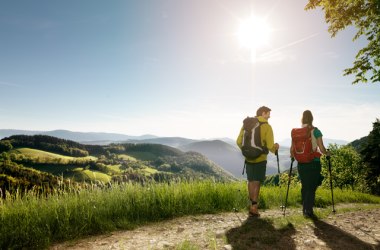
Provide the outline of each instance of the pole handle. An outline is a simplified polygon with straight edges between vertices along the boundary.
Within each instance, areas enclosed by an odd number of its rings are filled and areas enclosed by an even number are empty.
[[[325,157],[329,160],[330,160],[331,156],[330,150],[328,148],[327,150],[329,153],[330,154]]]

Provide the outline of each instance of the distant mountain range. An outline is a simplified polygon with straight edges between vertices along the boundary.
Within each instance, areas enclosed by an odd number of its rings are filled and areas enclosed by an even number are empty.
[[[243,178],[242,171],[244,163],[244,159],[234,140],[229,138],[223,138],[211,140],[197,140],[180,137],[158,137],[153,135],[131,136],[122,134],[112,133],[80,132],[74,132],[66,130],[42,131],[12,130],[4,129],[0,129],[0,139],[9,136],[18,134],[31,135],[39,134],[52,136],[68,140],[79,142],[83,144],[106,145],[112,143],[160,144],[174,147],[186,152],[191,151],[201,153],[224,169],[238,178]],[[279,159],[280,171],[282,172],[290,168],[289,148],[292,140],[288,139],[280,142]],[[277,159],[275,155],[271,153],[268,156],[267,175],[273,174],[278,172]],[[344,145],[349,143],[343,140],[336,140],[323,138],[326,146],[330,143],[335,143],[339,145]]]
[[[0,129],[0,139],[14,135],[47,135],[63,139],[70,140],[86,144],[93,143],[93,144],[102,145],[111,143],[116,141],[139,140],[150,139],[158,137],[153,135],[131,136],[123,134],[114,133],[96,132],[75,132],[67,130],[40,131],[19,130],[7,129]]]
[[[244,159],[239,148],[223,141],[219,140],[213,140],[209,141],[200,141],[194,142],[184,145],[179,146],[179,149],[186,152],[190,151],[194,151],[202,154],[223,168],[227,171],[231,173],[236,177],[241,178],[242,176],[242,171],[243,167]]]
[[[237,146],[234,140],[227,138],[212,140],[196,140],[179,137],[160,137],[156,138],[139,140],[129,140],[126,142],[138,143],[161,144],[177,148],[185,152],[192,151],[200,153],[204,155],[211,160],[233,175],[238,178],[246,178],[242,176],[242,172],[244,164],[244,159],[239,148]],[[290,147],[281,147],[279,151],[280,171],[290,168],[290,162],[289,153]],[[268,156],[267,174],[273,174],[278,172],[277,159],[274,154],[270,153]]]
[[[137,143],[142,144],[140,143],[157,144],[161,144],[177,148],[180,148],[181,146],[197,142],[200,142],[197,140],[190,139],[179,137],[156,137],[158,138],[139,139],[131,139],[124,142],[133,143]]]

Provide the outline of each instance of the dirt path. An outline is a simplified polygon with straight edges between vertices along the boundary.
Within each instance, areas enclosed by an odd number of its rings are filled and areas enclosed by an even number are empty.
[[[283,217],[281,211],[269,210],[261,212],[261,219],[248,219],[246,213],[226,213],[211,215],[188,216],[167,221],[152,224],[140,227],[134,230],[113,232],[107,235],[96,236],[52,246],[51,249],[57,250],[66,249],[180,249],[185,246],[198,247],[198,249],[318,249],[342,249],[346,250],[353,249],[380,249],[380,205],[367,210],[368,205],[358,204],[351,204],[347,205],[339,205],[337,209],[338,213],[329,215],[326,219],[316,221],[297,219],[302,221],[294,225],[290,223],[280,228],[273,223],[274,219]],[[299,210],[291,209],[288,216],[300,214]],[[343,212],[345,207],[360,209],[352,212]],[[188,247],[187,249],[195,249]]]

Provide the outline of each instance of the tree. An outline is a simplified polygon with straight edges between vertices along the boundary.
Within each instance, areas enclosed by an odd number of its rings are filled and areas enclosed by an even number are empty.
[[[367,181],[372,193],[380,195],[380,120],[376,118],[376,120],[373,124],[373,130],[369,134],[365,145],[361,152],[360,152],[367,167],[368,168]]]
[[[380,0],[309,0],[309,1],[305,8],[306,10],[315,9],[320,6],[325,12],[325,22],[329,25],[328,30],[332,37],[335,37],[338,32],[353,24],[358,30],[352,41],[354,41],[360,37],[365,36],[368,42],[367,46],[361,49],[357,54],[352,67],[344,70],[344,75],[348,75],[355,74],[355,79],[352,84],[360,82],[367,82],[369,77],[370,82],[380,82]]]
[[[10,157],[9,154],[8,154],[5,152],[4,152],[0,155],[0,159],[6,163],[8,163],[10,161]]]
[[[351,146],[339,146],[335,144],[330,144],[329,149],[331,153],[331,161],[333,181],[333,186],[340,188],[348,188],[359,191],[368,192],[368,187],[365,179],[367,174],[367,170],[363,165],[360,154]],[[322,185],[328,188],[330,187],[330,183],[328,167],[328,160],[324,157],[321,158],[322,162],[322,174],[324,178]]]
[[[11,150],[13,147],[10,141],[8,140],[2,140],[4,141],[0,141],[0,152],[5,152]]]

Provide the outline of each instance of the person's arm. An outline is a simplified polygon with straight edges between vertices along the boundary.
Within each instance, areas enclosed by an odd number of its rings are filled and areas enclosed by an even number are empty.
[[[317,128],[315,128],[313,132],[316,139],[316,142],[319,149],[321,153],[325,154],[326,155],[330,155],[330,152],[326,150],[326,149],[323,142],[322,136],[323,136],[321,131]]]
[[[316,141],[319,148],[321,152],[322,153],[326,155],[330,155],[330,152],[326,150],[326,149],[323,142],[322,137],[321,135],[320,137],[316,138]]]
[[[272,127],[268,125],[268,131],[266,137],[266,146],[270,152],[274,153],[279,149],[279,145],[278,143],[274,143],[274,137]]]

